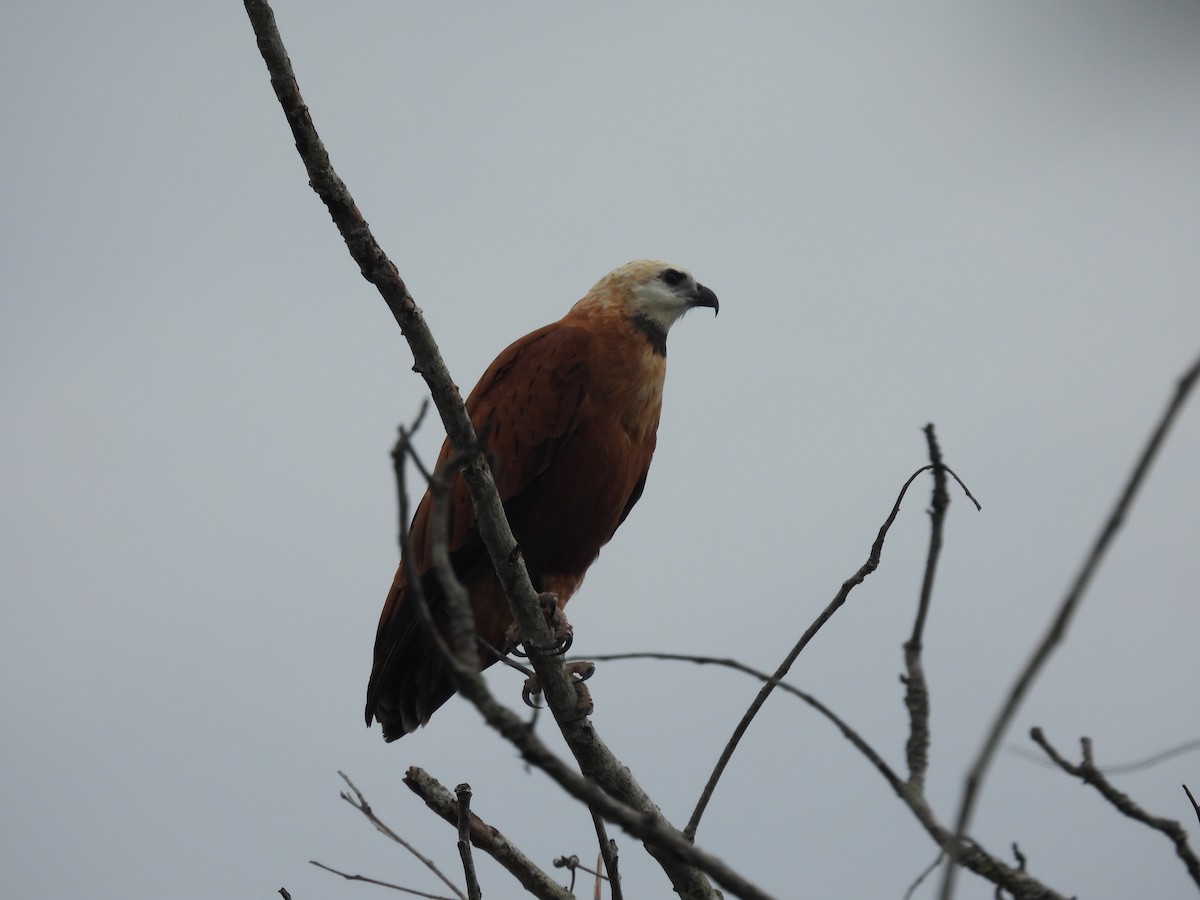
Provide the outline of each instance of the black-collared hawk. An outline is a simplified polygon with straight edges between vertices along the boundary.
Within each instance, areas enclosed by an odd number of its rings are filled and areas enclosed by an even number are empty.
[[[641,496],[656,442],[665,372],[666,337],[671,325],[692,307],[718,308],[717,296],[681,268],[656,260],[639,260],[620,267],[601,279],[563,318],[515,341],[492,362],[465,403],[474,427],[485,443],[501,500],[536,590],[556,594],[561,607],[577,591],[587,570]],[[434,621],[445,631],[442,590],[432,569],[431,499],[428,492],[417,507],[411,526],[412,556],[400,564],[380,616],[365,710],[367,724],[378,719],[389,742],[421,726],[454,692],[452,680],[422,629],[407,593],[414,576],[420,578]],[[450,484],[448,544],[453,567],[470,594],[478,637],[499,649],[514,619],[477,529],[473,509],[461,473]],[[438,458],[439,467],[452,453],[447,441]],[[483,647],[484,668],[496,659]]]

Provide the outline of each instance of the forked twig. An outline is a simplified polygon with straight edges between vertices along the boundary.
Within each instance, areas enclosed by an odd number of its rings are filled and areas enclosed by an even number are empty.
[[[690,840],[694,840],[700,821],[718,782],[745,732],[774,689],[786,675],[798,656],[821,628],[844,603],[850,592],[878,567],[885,538],[899,511],[903,499],[909,487],[918,476],[933,466],[923,466],[911,475],[903,485],[891,511],[879,531],[866,562],[842,584],[841,589],[804,633],[768,681],[764,684],[741,719],[723,750],[698,800],[683,834]]]
[[[1096,789],[1113,807],[1126,816],[1164,834],[1170,839],[1194,882],[1200,887],[1200,861],[1190,847],[1186,832],[1178,821],[1154,816],[1144,810],[1126,794],[1115,788],[1094,764],[1091,738],[1081,737],[1081,749],[1082,761],[1078,764],[1073,764],[1066,760],[1049,742],[1041,728],[1036,727],[1031,730],[1031,739],[1040,746],[1054,763],[1065,772],[1079,778]]]
[[[437,866],[432,860],[425,856],[378,818],[363,794],[344,772],[339,770],[338,774],[346,783],[354,795],[353,797],[345,791],[340,793],[341,798],[363,814],[379,832],[400,845],[423,864],[461,900],[468,900],[459,889]],[[370,880],[357,875],[353,880]],[[328,868],[316,862],[312,864]]]

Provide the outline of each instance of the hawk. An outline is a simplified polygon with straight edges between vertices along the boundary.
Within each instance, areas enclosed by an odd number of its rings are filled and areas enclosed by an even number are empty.
[[[577,591],[587,570],[641,496],[656,443],[665,373],[666,339],[670,327],[692,307],[719,308],[717,296],[684,269],[658,260],[638,260],[617,268],[599,281],[564,317],[515,341],[493,361],[465,402],[475,430],[484,440],[501,500],[536,590],[556,594],[560,608]],[[424,724],[455,692],[435,646],[423,631],[407,592],[414,579],[420,578],[435,623],[445,631],[444,599],[432,565],[431,500],[428,491],[418,506],[411,524],[412,555],[400,563],[380,616],[365,710],[366,722],[380,721],[386,741],[394,740]],[[477,529],[473,508],[460,472],[450,481],[448,545],[454,570],[470,594],[478,638],[500,648],[514,618]],[[448,440],[440,450],[439,467],[451,457]],[[496,659],[485,649],[481,655],[485,669]]]

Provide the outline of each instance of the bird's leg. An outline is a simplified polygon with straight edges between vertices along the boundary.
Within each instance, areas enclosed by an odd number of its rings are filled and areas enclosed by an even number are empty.
[[[548,652],[557,655],[565,654],[571,647],[573,640],[573,630],[559,602],[558,595],[552,592],[540,592],[537,598],[547,625],[553,634],[554,642]],[[593,709],[593,702],[585,682],[595,671],[594,663],[586,661],[576,661],[564,665],[575,687],[578,700],[578,709],[583,716],[590,715]],[[542,686],[536,673],[526,677],[521,696],[527,706],[538,708],[537,698],[542,695]],[[515,622],[506,632],[505,652],[515,655],[528,656],[521,648],[521,638]]]
[[[547,625],[551,631],[555,642],[549,651],[556,655],[566,654],[573,642],[573,630],[559,603],[557,594],[550,592],[541,592],[537,598]],[[514,622],[507,631],[505,637],[505,652],[528,657],[528,653],[520,651],[521,639],[517,626]]]

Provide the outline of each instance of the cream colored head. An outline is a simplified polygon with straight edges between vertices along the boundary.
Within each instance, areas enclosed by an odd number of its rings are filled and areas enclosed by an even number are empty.
[[[620,313],[633,320],[641,327],[648,327],[665,337],[667,330],[689,309],[701,306],[719,310],[718,300],[714,292],[697,282],[687,270],[664,261],[643,259],[633,261],[615,269],[599,281],[573,308],[572,312],[602,311],[608,313]]]

